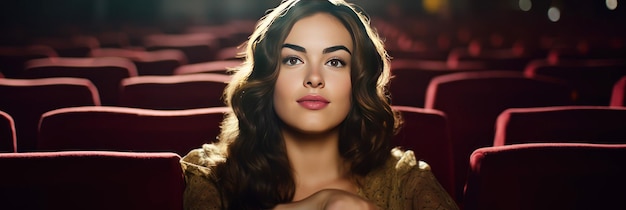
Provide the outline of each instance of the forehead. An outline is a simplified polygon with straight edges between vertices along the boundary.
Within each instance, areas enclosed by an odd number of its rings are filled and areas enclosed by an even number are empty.
[[[321,49],[329,46],[342,45],[346,46],[350,51],[353,48],[352,37],[345,25],[333,15],[326,13],[317,13],[301,19],[294,24],[285,41],[285,43],[296,44],[304,47],[308,49],[310,48],[314,49],[318,48]]]

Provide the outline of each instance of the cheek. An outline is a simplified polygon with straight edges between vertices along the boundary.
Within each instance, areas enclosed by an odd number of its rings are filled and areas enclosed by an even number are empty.
[[[337,92],[344,98],[349,100],[347,101],[351,103],[352,95],[352,87],[350,82],[349,82],[342,84],[337,90]]]
[[[333,91],[337,91],[337,93],[341,93],[340,94],[349,96],[351,94],[352,90],[352,83],[350,74],[349,73],[345,73],[332,77],[335,81],[333,81],[334,86]]]
[[[344,105],[344,108],[348,108],[348,110],[351,106],[352,101],[352,85],[350,75],[341,75],[343,76],[334,77],[332,92],[337,99],[341,99]]]
[[[293,85],[293,81],[290,81],[285,75],[281,74],[279,74],[279,75],[274,86],[273,97],[274,107],[275,111],[279,114],[281,114],[285,107],[287,102],[289,101],[290,95],[293,91],[289,91],[294,89]]]

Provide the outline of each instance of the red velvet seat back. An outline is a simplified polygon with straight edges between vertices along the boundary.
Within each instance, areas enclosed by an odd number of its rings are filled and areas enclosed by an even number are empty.
[[[173,153],[136,153],[114,152],[78,151],[74,152],[41,152],[0,154],[0,166],[4,169],[0,175],[0,208],[5,209],[130,209],[182,209],[182,199],[184,187],[184,181],[179,161],[181,157]]]
[[[44,151],[69,150],[104,150],[127,151],[147,151],[174,152],[182,156],[187,154],[190,150],[201,147],[202,144],[214,142],[220,131],[220,124],[229,108],[223,107],[171,111],[153,110],[119,107],[95,107],[77,107],[54,110],[46,113],[42,116],[39,133],[38,149]]]
[[[170,110],[216,107],[225,106],[222,97],[225,88],[231,77],[227,75],[217,74],[194,74],[190,75],[154,76],[143,76],[124,79],[121,85],[121,91],[120,106],[151,109]]]
[[[187,58],[188,63],[192,64],[211,61],[215,59],[216,52],[219,48],[219,43],[216,36],[205,33],[189,33],[187,34],[157,34],[149,35],[144,38],[144,44],[147,50],[151,51],[169,49],[181,50]]]
[[[15,126],[13,118],[8,114],[6,112],[0,111],[0,153],[7,152],[16,152],[16,141]]]
[[[164,50],[150,51],[136,50],[113,48],[101,48],[92,50],[90,54],[91,57],[118,57],[130,59],[135,64],[138,75],[142,76],[145,75],[172,75],[174,70],[180,66],[186,64],[186,58],[184,53],[179,50]]]
[[[508,109],[499,115],[496,126],[496,133],[494,141],[494,146],[500,146],[509,144],[547,142],[610,143],[617,143],[626,144],[626,107],[586,106],[557,106],[555,107],[525,108],[516,108]]]
[[[476,150],[471,157],[471,170],[465,191],[464,209],[468,210],[481,209],[479,210],[504,209],[514,210],[521,209],[626,209],[626,203],[624,199],[626,195],[626,168],[624,164],[626,160],[626,144],[615,145],[560,143],[536,143],[534,144],[522,144],[483,148]]]
[[[444,75],[433,78],[428,88],[425,108],[440,110],[446,114],[450,128],[455,167],[457,192],[461,192],[468,169],[468,160],[472,151],[478,148],[493,145],[496,118],[504,109],[519,107],[532,107],[566,105],[573,104],[573,90],[564,84],[548,78],[534,79],[524,77],[521,72],[505,71],[482,71],[478,72],[467,72]]]
[[[587,105],[608,106],[610,103],[611,95],[614,85],[621,77],[626,76],[626,62],[622,60],[588,60],[571,60],[567,61],[561,60],[556,63],[552,63],[545,61],[535,61],[528,66],[525,71],[526,76],[534,77],[540,75],[558,78],[566,81],[578,90],[578,105]]]
[[[433,172],[440,183],[450,195],[455,195],[454,186],[454,172],[452,151],[449,133],[448,123],[446,117],[442,112],[434,110],[428,110],[416,107],[398,106],[393,106],[393,109],[400,112],[403,122],[402,126],[398,133],[393,140],[393,145],[398,146],[404,149],[408,149],[413,150],[417,158],[424,161],[430,165]]]
[[[100,105],[100,102],[97,89],[89,80],[78,78],[47,78],[43,79],[0,79],[0,110],[6,112],[12,116],[15,123],[18,152],[35,150],[37,138],[37,131],[39,120],[42,114],[48,111],[64,107],[85,106]]]
[[[38,59],[29,61],[22,77],[31,79],[36,78],[67,77],[83,78],[88,79],[97,87],[100,94],[101,100],[103,105],[117,105],[119,98],[119,87],[121,80],[125,78],[137,76],[136,66],[129,59],[107,57],[109,58],[68,58]]]
[[[485,68],[483,64],[479,62],[467,62],[457,63],[454,67],[443,61],[409,60],[393,60],[391,63],[391,72],[393,77],[390,83],[390,90],[393,105],[420,107],[424,107],[424,105],[426,90],[431,79],[437,76],[447,74],[468,71],[482,70]]]

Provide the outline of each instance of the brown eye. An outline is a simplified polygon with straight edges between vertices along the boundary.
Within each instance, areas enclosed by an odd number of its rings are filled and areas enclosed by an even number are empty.
[[[298,57],[290,56],[291,57],[287,57],[283,59],[282,63],[287,65],[291,66],[303,63]]]
[[[344,67],[345,66],[345,62],[339,59],[333,59],[329,60],[326,64],[327,65],[338,68]]]

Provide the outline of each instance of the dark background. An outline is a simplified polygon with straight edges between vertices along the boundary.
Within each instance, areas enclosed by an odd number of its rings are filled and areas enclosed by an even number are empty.
[[[196,19],[203,18],[202,23],[218,23],[233,19],[257,19],[262,16],[266,9],[276,6],[280,0],[240,0],[236,1],[214,0],[197,1],[187,0],[38,0],[5,0],[0,3],[0,16],[2,20],[2,26],[6,28],[37,27],[44,29],[66,25],[76,25],[98,29],[115,26],[121,24],[156,24],[189,23],[184,14],[172,17],[164,15],[168,10],[166,2],[174,2],[182,7],[194,8],[201,7],[206,11],[204,17],[195,17]],[[479,19],[486,23],[495,22],[522,22],[528,25],[542,25],[550,23],[552,27],[584,27],[588,30],[593,30],[596,25],[591,23],[599,22],[617,27],[623,27],[626,16],[625,5],[618,5],[617,9],[612,11],[607,8],[604,0],[584,0],[576,1],[554,0],[538,0],[532,1],[532,9],[527,12],[523,12],[519,9],[518,0],[441,0],[437,1],[421,0],[351,0],[356,4],[360,5],[372,16],[388,18],[392,17],[433,19],[460,22]],[[436,14],[430,13],[424,8],[425,2],[447,2],[448,7]],[[561,20],[554,24],[548,20],[546,13],[550,6],[558,7],[561,11]]]

